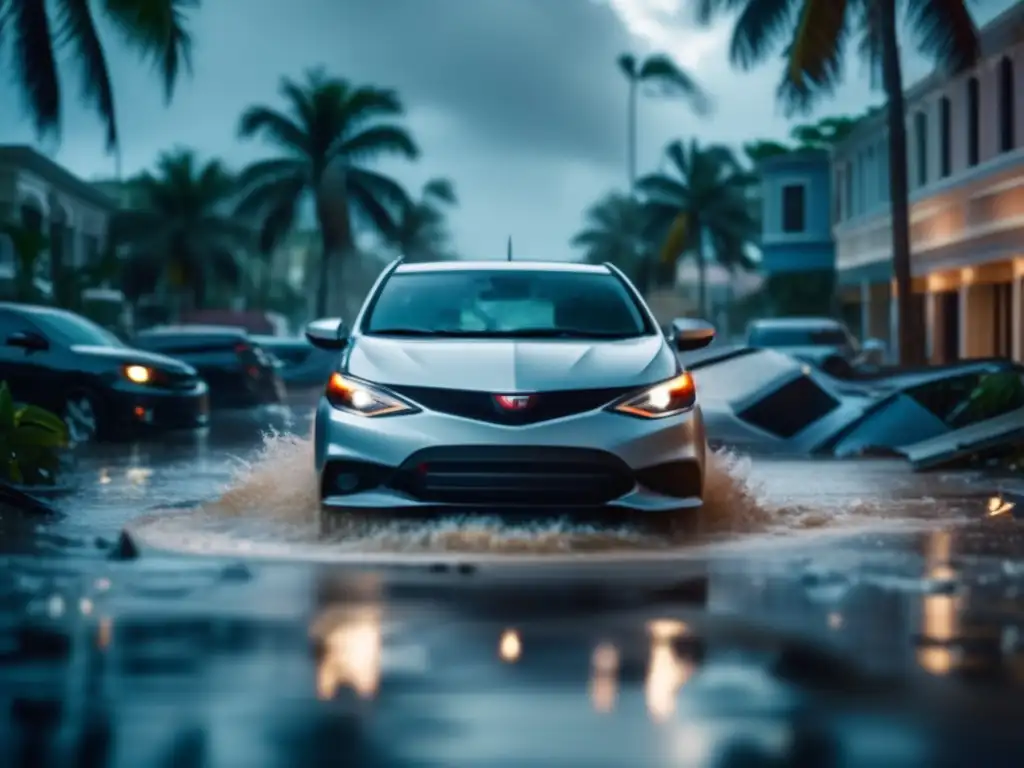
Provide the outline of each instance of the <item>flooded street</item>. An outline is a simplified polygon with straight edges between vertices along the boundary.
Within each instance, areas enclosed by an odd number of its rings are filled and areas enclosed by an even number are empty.
[[[398,523],[320,536],[305,419],[277,414],[282,435],[263,440],[260,422],[244,416],[222,418],[204,435],[138,447],[110,446],[80,457],[73,494],[55,501],[63,516],[50,520],[4,520],[0,574],[0,701],[0,765],[367,766],[664,766],[815,765],[1018,765],[1024,738],[1015,726],[1024,679],[1024,536],[1009,514],[986,519],[995,484],[967,475],[914,475],[894,461],[790,462],[716,457],[707,542],[667,542],[637,532],[554,525],[505,525],[496,520]]]

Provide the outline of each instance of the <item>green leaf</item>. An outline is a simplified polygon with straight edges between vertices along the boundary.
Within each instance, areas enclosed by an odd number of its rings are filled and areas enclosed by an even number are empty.
[[[67,426],[61,418],[49,411],[32,405],[25,405],[18,409],[15,415],[15,423],[21,427],[33,426],[67,437]]]
[[[16,458],[12,458],[7,461],[8,475],[11,481],[11,482],[20,484],[24,482],[24,478],[18,461]]]

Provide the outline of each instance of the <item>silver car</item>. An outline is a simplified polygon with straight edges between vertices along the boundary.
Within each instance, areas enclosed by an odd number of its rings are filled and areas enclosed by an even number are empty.
[[[319,403],[315,421],[315,459],[325,517],[332,511],[372,515],[402,511],[416,515],[523,510],[531,514],[582,517],[591,511],[619,513],[626,518],[697,520],[699,516],[673,513],[701,508],[707,440],[693,380],[678,361],[675,351],[703,348],[713,340],[714,328],[700,321],[676,321],[671,340],[663,333],[637,290],[614,266],[540,262],[456,262],[390,264],[372,288],[351,330],[337,318],[317,320],[307,326],[306,335],[315,346],[342,352]]]

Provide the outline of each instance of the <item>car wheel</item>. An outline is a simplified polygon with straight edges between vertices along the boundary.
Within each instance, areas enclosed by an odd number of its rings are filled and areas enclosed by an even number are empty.
[[[65,402],[62,416],[68,431],[69,442],[76,445],[88,444],[96,441],[100,433],[100,409],[95,397],[85,391],[79,391],[68,396]]]

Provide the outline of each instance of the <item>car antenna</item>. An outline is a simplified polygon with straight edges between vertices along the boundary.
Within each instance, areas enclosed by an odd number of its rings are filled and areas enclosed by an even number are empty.
[[[512,238],[513,237],[509,236],[507,246],[507,261],[512,262]]]

